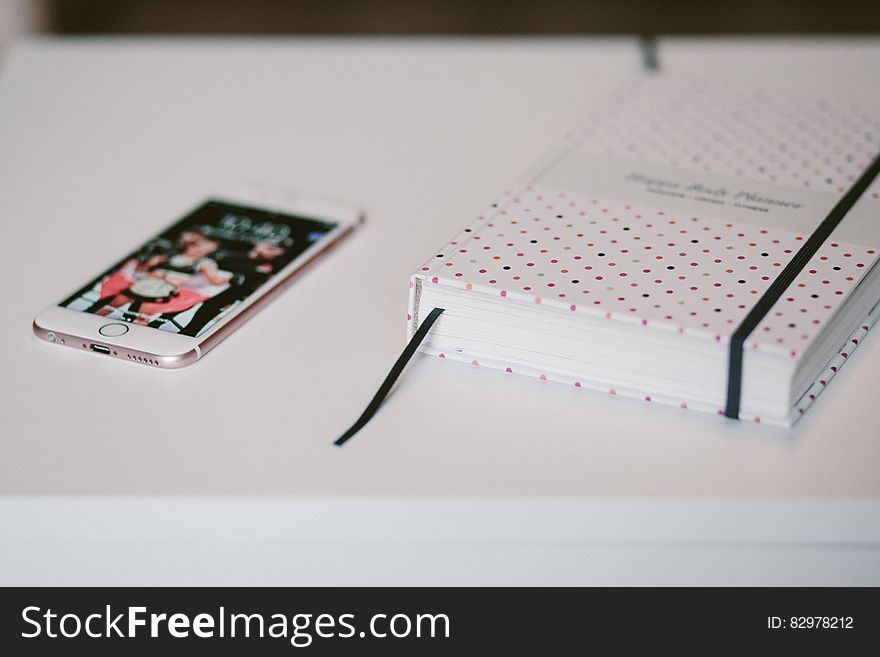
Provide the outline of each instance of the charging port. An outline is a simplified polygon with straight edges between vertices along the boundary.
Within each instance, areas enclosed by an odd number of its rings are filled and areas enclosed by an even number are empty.
[[[90,344],[90,349],[95,352],[101,353],[107,355],[111,355],[111,349],[106,346],[98,344]]]

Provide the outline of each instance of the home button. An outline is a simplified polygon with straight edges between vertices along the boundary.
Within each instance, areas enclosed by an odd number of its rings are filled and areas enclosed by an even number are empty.
[[[99,333],[103,336],[108,337],[119,337],[125,334],[129,331],[129,327],[125,324],[119,323],[112,323],[103,326],[99,329]]]

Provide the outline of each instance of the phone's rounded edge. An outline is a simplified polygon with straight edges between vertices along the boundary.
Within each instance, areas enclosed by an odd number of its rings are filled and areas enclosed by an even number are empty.
[[[142,360],[137,360],[137,356],[129,359],[128,354],[139,353],[134,350],[121,347],[116,348],[111,356],[118,359],[147,364],[164,369],[179,369],[192,365],[202,357],[203,353],[199,346],[195,345],[192,349],[178,354],[164,355],[140,353]],[[50,344],[58,344],[65,346],[76,347],[79,343],[84,345],[83,338],[53,331],[42,326],[38,323],[39,316],[32,321],[32,330],[36,337]],[[50,333],[55,339],[50,338]]]
[[[34,334],[39,338],[44,340],[48,340],[48,335],[49,331],[38,324],[37,319],[38,318],[34,318],[32,325],[32,329]]]
[[[39,322],[40,317],[45,313],[42,312],[34,318],[32,322],[32,329],[35,336],[45,342],[66,344],[72,336],[59,333],[43,326]],[[51,334],[54,338],[49,338]]]
[[[154,358],[161,368],[168,369],[178,369],[192,365],[201,358],[202,352],[198,346],[194,346],[193,349],[181,354],[166,356],[155,356]]]

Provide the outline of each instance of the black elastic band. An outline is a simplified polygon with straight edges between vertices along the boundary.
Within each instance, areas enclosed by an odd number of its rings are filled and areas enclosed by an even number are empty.
[[[425,318],[399,357],[365,410],[355,423],[339,438],[333,443],[339,447],[356,434],[373,416],[378,410],[399,376],[439,316],[444,312],[444,308],[434,308]]]
[[[851,188],[847,191],[765,292],[731,336],[729,347],[729,354],[727,396],[725,416],[736,419],[739,417],[742,388],[743,352],[745,341],[803,269],[880,172],[880,154],[877,156]]]
[[[658,55],[657,41],[655,36],[651,35],[643,35],[639,41],[639,46],[642,66],[648,73],[655,73],[659,71],[660,67]]]

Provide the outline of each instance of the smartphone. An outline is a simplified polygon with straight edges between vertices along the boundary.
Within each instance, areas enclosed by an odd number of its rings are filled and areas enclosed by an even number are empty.
[[[358,209],[257,187],[243,187],[208,196],[187,214],[56,305],[47,308],[33,320],[35,335],[53,344],[75,348],[83,352],[159,368],[180,368],[194,363],[224,339],[310,265],[349,235],[364,219]]]

